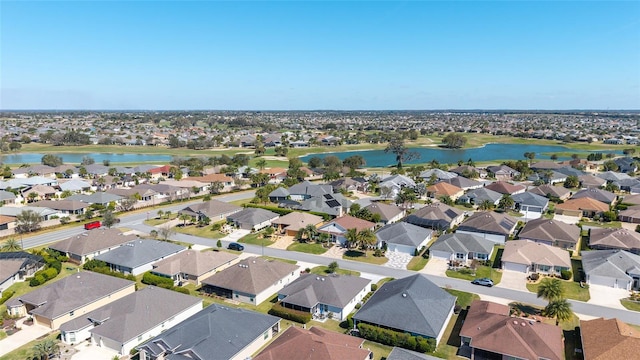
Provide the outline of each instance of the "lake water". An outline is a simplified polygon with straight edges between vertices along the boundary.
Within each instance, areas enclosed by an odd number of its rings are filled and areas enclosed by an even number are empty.
[[[96,164],[102,164],[104,160],[108,160],[112,163],[134,163],[157,162],[167,162],[171,161],[173,157],[169,155],[153,154],[135,154],[93,153],[79,154],[57,153],[55,155],[62,157],[64,163],[78,164],[81,163],[84,156],[88,156],[94,159]],[[14,154],[7,154],[0,156],[0,161],[4,164],[28,164],[41,163],[41,160],[44,154],[40,153],[18,153]]]
[[[461,160],[465,162],[470,159],[476,162],[483,161],[514,160],[524,160],[524,152],[533,152],[536,154],[535,159],[548,159],[552,153],[566,152],[582,154],[584,158],[589,153],[595,151],[584,151],[571,149],[563,146],[549,145],[505,144],[488,144],[482,147],[462,149],[448,149],[436,147],[431,147],[411,148],[411,151],[419,152],[420,158],[407,162],[407,164],[427,163],[434,159],[443,164],[456,164]],[[395,155],[391,153],[386,153],[382,150],[371,150],[367,151],[352,151],[333,153],[311,154],[300,158],[306,163],[312,157],[317,157],[324,158],[325,156],[334,155],[342,160],[353,155],[359,155],[364,158],[368,167],[385,167],[396,164]],[[568,156],[558,156],[558,160],[566,160],[571,158]],[[605,152],[614,152],[621,155],[621,151],[610,150]]]

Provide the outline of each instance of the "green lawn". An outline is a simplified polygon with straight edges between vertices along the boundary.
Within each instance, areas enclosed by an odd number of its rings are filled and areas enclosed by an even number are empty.
[[[640,302],[636,302],[624,299],[622,299],[621,301],[620,299],[621,304],[628,310],[640,312]]]
[[[465,310],[459,314],[454,314],[451,318],[449,323],[446,328],[441,341],[436,350],[432,355],[438,357],[445,359],[466,359],[456,355],[459,348],[460,342],[459,334],[466,312]]]
[[[287,248],[288,251],[294,251],[313,254],[319,255],[325,253],[328,249],[323,247],[320,243],[305,243],[295,242],[290,245]]]
[[[297,264],[297,261],[293,260],[280,258],[268,256],[261,256],[261,258],[263,258],[267,260],[273,260],[287,263],[292,264]]]
[[[322,275],[326,275],[330,274],[327,266],[318,266],[311,269],[311,273],[314,274]],[[360,276],[360,272],[344,269],[337,268],[335,271],[336,274],[344,275],[359,276]]]
[[[213,230],[211,226],[199,227],[195,225],[189,225],[185,227],[177,226],[173,228],[176,232],[181,233],[202,237],[214,239],[218,239],[226,236],[228,234],[224,234],[219,231]]]
[[[372,358],[375,360],[383,360],[387,358],[392,349],[392,347],[371,341],[365,340],[363,346],[364,349],[368,349],[373,352],[374,357]]]
[[[474,300],[478,300],[480,299],[479,295],[462,291],[451,289],[443,289],[452,295],[457,297],[457,304],[464,308],[468,307]]]
[[[565,298],[570,299],[587,302],[590,298],[589,289],[581,287],[579,282],[561,280]],[[527,283],[526,286],[530,292],[537,293],[540,282],[535,283]]]
[[[36,344],[46,339],[52,339],[57,341],[59,337],[59,331],[55,331],[41,339],[34,340],[1,357],[0,360],[22,360],[35,358],[32,349]]]
[[[372,251],[366,251],[366,252],[358,250],[347,250],[343,256],[343,259],[347,260],[351,260],[380,265],[381,265],[387,262],[389,258],[383,257],[385,256],[377,257],[373,256],[374,252]]]
[[[621,222],[619,221],[605,222],[582,221],[577,224],[583,226],[588,226],[604,228],[621,228]]]
[[[428,258],[425,258],[421,256],[414,256],[411,260],[407,265],[407,270],[415,271],[419,271],[423,269],[426,265],[428,262]]]
[[[269,246],[275,243],[275,241],[270,240],[272,239],[263,238],[264,231],[263,231],[255,233],[251,233],[245,236],[238,240],[238,242],[243,243],[261,246]]]
[[[495,285],[499,284],[501,280],[502,276],[502,272],[498,271],[487,266],[478,266],[475,272],[475,275],[460,273],[462,272],[451,270],[447,270],[445,274],[449,277],[467,280],[471,281],[476,278],[488,278],[492,279]]]

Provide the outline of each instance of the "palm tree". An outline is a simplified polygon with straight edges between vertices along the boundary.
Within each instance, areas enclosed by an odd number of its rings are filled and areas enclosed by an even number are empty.
[[[1,251],[6,252],[20,251],[22,248],[19,242],[14,238],[11,238],[7,240],[1,248]]]
[[[494,208],[494,203],[489,200],[484,200],[477,206],[482,210],[490,210]]]
[[[357,229],[353,228],[350,229],[349,228],[345,234],[345,237],[347,241],[347,248],[350,248],[353,244],[357,245],[358,243],[358,233]]]
[[[564,292],[562,286],[562,282],[558,279],[550,279],[548,278],[541,281],[537,291],[537,297],[542,298],[546,300],[550,303],[554,301],[562,299]]]
[[[58,342],[52,339],[47,339],[43,341],[38,343],[33,346],[32,350],[35,354],[37,358],[42,359],[48,360],[59,352],[59,346]]]
[[[313,224],[309,224],[306,226],[301,230],[308,240],[310,240],[314,239],[317,234],[318,234],[316,226]]]
[[[369,229],[365,229],[365,230],[360,231],[357,236],[359,245],[360,245],[363,250],[365,250],[371,247],[376,245],[377,241],[377,237],[373,231]]]
[[[267,163],[266,160],[261,158],[262,159],[257,160],[256,162],[256,166],[261,170],[263,170],[266,166]]]
[[[572,318],[573,314],[570,303],[565,299],[558,299],[550,302],[545,308],[544,313],[545,315],[556,319],[556,325],[558,325],[560,321],[566,321]]]
[[[179,219],[183,221],[183,227],[186,227],[186,224],[187,220],[191,219],[191,216],[187,214],[180,214]]]
[[[500,200],[497,206],[505,211],[513,207],[514,205],[514,201],[510,195],[508,194],[504,194]]]

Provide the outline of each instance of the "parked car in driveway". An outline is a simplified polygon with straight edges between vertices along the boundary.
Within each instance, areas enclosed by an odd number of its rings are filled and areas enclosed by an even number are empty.
[[[488,278],[477,278],[479,279],[475,279],[471,282],[472,284],[484,286],[491,287],[494,285],[492,280]]]
[[[243,251],[244,250],[244,246],[238,243],[233,242],[228,245],[228,249],[233,250],[239,251]]]

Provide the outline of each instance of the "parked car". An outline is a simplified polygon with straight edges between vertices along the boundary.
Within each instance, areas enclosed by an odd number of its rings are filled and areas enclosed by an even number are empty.
[[[472,284],[484,286],[491,287],[494,285],[492,280],[488,278],[477,278],[479,279],[475,279],[471,282]]]
[[[239,251],[243,251],[244,250],[244,246],[238,243],[233,242],[228,245],[228,249],[233,250]]]

